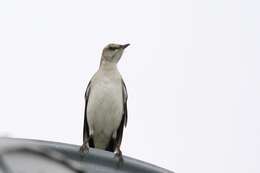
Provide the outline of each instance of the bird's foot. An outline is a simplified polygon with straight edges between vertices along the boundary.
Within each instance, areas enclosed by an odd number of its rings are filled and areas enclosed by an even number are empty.
[[[117,158],[118,158],[118,163],[117,164],[119,168],[123,163],[124,159],[123,161],[123,156],[121,151],[120,148],[117,148],[117,150],[114,157]]]
[[[82,146],[81,146],[79,151],[81,151],[79,152],[83,154],[85,152],[89,152],[89,147],[88,143],[83,143]]]
[[[86,151],[88,154],[89,150],[89,145],[87,143],[83,143],[79,150],[80,154],[80,159],[83,160],[85,155],[84,154]]]

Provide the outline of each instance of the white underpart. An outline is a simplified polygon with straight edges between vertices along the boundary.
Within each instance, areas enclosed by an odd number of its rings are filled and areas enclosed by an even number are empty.
[[[90,134],[93,132],[93,137],[96,148],[105,149],[107,146],[113,134],[114,138],[122,118],[123,107],[122,100],[122,89],[121,76],[115,64],[111,66],[111,65],[99,69],[92,79],[91,84],[91,88],[87,110],[87,117],[89,126]]]

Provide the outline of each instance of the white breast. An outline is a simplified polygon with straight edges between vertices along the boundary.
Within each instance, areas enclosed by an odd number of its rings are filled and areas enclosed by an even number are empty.
[[[95,78],[92,81],[91,90],[89,98],[88,106],[87,110],[88,122],[89,126],[93,131],[93,136],[95,144],[95,147],[105,149],[107,145],[110,140],[113,133],[116,132],[120,124],[122,117],[123,108],[122,99],[122,93],[121,78],[120,74],[107,74],[105,75],[101,72],[96,74]]]

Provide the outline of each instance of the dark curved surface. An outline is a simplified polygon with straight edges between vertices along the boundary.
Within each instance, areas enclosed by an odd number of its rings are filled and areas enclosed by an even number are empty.
[[[118,159],[114,157],[113,153],[101,150],[90,148],[90,152],[82,156],[79,152],[79,146],[75,145],[54,142],[35,140],[26,139],[8,138],[0,138],[0,173],[27,172],[29,173],[28,170],[31,172],[41,171],[42,172],[64,172],[82,172],[105,173],[166,173],[173,173],[173,172],[156,166],[151,164],[128,157],[124,155],[124,162],[121,164],[119,164]]]

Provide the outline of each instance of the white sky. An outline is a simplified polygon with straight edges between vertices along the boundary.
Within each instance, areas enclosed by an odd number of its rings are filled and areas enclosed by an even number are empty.
[[[124,134],[122,150],[126,155],[146,161],[179,173],[228,173],[232,172],[241,173],[247,172],[254,173],[260,172],[260,38],[260,0],[222,0],[214,1],[198,0],[166,1],[146,0],[121,1],[117,0],[101,1],[73,1],[63,0],[27,1],[1,0],[0,8],[0,135],[8,135],[13,137],[30,138],[70,143],[80,145],[82,141],[84,94],[87,83],[98,67],[102,49],[108,42],[131,43],[122,57],[119,67],[127,86],[129,95],[129,122]]]

